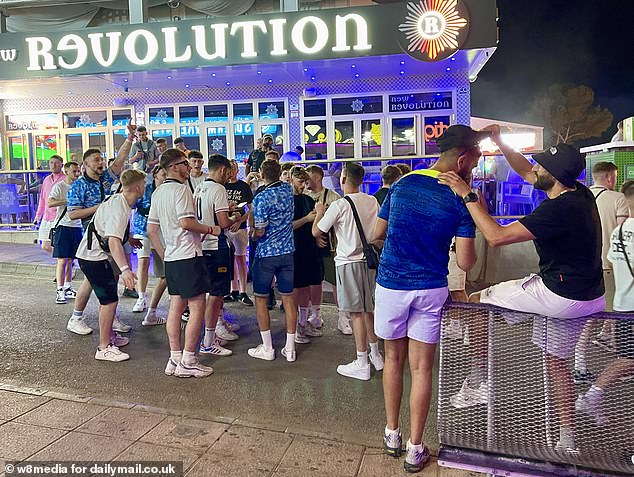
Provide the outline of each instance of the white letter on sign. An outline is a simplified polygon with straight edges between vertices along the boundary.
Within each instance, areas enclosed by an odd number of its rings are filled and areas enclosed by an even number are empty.
[[[329,33],[326,23],[320,18],[313,16],[309,16],[301,19],[293,26],[291,34],[292,41],[295,47],[301,52],[308,54],[316,53],[324,48],[328,41]],[[304,29],[308,23],[311,23],[314,27],[316,31],[316,39],[314,44],[312,47],[308,47],[305,43],[303,37]]]
[[[271,55],[276,56],[286,55],[287,51],[284,47],[284,26],[286,23],[286,19],[272,19],[268,21],[272,28],[273,38],[273,48],[270,53]]]
[[[159,48],[158,42],[155,36],[149,31],[141,29],[134,31],[125,39],[124,46],[124,52],[129,61],[137,65],[145,65],[150,63],[155,59],[158,54]],[[136,42],[139,37],[143,37],[145,39],[147,46],[147,51],[145,58],[141,59],[137,54],[136,47]]]
[[[260,20],[258,21],[251,21],[237,22],[232,25],[230,32],[232,36],[236,34],[239,29],[243,28],[243,51],[240,55],[244,58],[249,58],[256,57],[257,53],[255,49],[255,35],[254,28],[258,27],[263,33],[267,33],[267,29],[264,21]]]
[[[29,65],[27,68],[28,71],[51,70],[58,69],[54,62],[54,58],[50,51],[52,48],[52,44],[51,40],[45,37],[33,37],[24,39],[28,43],[29,61]],[[40,55],[44,59],[42,68],[39,63],[39,59]]]
[[[358,14],[349,14],[344,16],[336,15],[336,45],[332,49],[332,51],[349,51],[350,47],[347,41],[347,25],[349,20],[353,20],[356,28],[356,41],[353,47],[353,50],[368,50],[372,48],[372,45],[368,43],[368,26],[365,18]]]
[[[166,50],[166,55],[162,62],[180,62],[189,61],[192,55],[191,46],[186,46],[184,53],[176,57],[176,33],[179,29],[176,27],[167,27],[162,29],[163,33],[164,31]]]
[[[226,58],[226,49],[225,32],[229,25],[225,23],[210,25],[215,34],[214,39],[216,50],[214,54],[209,54],[206,47],[206,35],[204,26],[193,26],[191,27],[195,34],[195,45],[198,55],[205,60],[212,60],[216,58]]]
[[[92,51],[95,58],[100,65],[104,67],[108,67],[112,65],[118,56],[119,45],[120,45],[121,32],[108,32],[105,36],[109,39],[109,47],[108,56],[106,59],[101,48],[101,39],[104,35],[103,33],[92,33],[87,36],[90,39]]]
[[[57,45],[57,50],[62,51],[76,51],[76,56],[75,61],[71,63],[67,63],[63,56],[58,56],[58,62],[61,67],[68,69],[76,69],[82,66],[86,62],[88,54],[87,46],[84,40],[76,34],[68,34],[61,38]]]

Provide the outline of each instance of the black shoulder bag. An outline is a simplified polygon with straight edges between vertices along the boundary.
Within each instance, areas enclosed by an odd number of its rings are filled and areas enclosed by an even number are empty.
[[[88,226],[86,231],[87,235],[87,246],[88,250],[92,250],[93,234],[97,241],[101,249],[106,253],[110,254],[109,239],[101,236],[97,231],[94,224],[95,213],[92,218]],[[128,221],[122,242],[123,245],[128,242],[130,233],[130,225]],[[103,203],[107,202],[112,196],[109,196]]]
[[[54,226],[50,229],[49,234],[49,240],[53,243],[54,243],[55,237],[56,232],[57,234],[57,228],[59,225],[63,217],[65,216],[67,211],[67,207],[65,207],[62,213],[59,218],[56,222]]]
[[[369,244],[365,236],[359,216],[356,208],[352,200],[349,196],[344,196],[344,199],[350,204],[354,217],[357,229],[359,233],[363,248],[364,255],[369,269],[375,270],[378,269],[379,263],[379,257],[377,252],[373,245]]]

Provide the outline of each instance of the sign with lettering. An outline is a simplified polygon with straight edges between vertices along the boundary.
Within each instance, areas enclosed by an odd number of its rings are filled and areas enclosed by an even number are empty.
[[[389,112],[418,111],[431,111],[448,109],[452,109],[453,105],[453,98],[451,92],[433,92],[431,93],[416,93],[410,94],[404,93],[389,96]]]
[[[424,122],[424,127],[423,131],[425,144],[425,155],[439,154],[439,149],[436,143],[436,141],[450,125],[450,116],[439,116],[437,117],[425,117]]]
[[[150,23],[139,25],[114,25],[71,32],[0,33],[0,80],[9,79],[107,73],[282,62],[397,54],[404,51],[421,60],[436,61],[461,49],[494,47],[497,43],[496,2],[491,0],[419,0],[396,5],[377,5],[364,7],[292,12],[278,12],[273,14],[213,18],[201,20]],[[452,4],[439,10],[431,4]],[[468,18],[479,20],[471,25]]]

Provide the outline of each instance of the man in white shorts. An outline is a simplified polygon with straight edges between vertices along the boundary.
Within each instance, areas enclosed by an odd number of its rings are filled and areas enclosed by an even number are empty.
[[[204,314],[206,293],[209,287],[208,278],[201,246],[201,235],[220,235],[221,231],[220,227],[201,224],[197,221],[193,196],[186,181],[189,176],[190,165],[184,153],[177,149],[169,149],[161,155],[160,166],[167,171],[167,179],[153,194],[148,220],[147,232],[153,247],[164,261],[166,281],[171,299],[166,328],[170,347],[170,355],[165,370],[165,374],[180,377],[205,377],[213,374],[213,368],[200,364],[196,355]],[[181,326],[180,319],[186,306],[190,308],[190,316],[185,329],[184,351],[181,351]],[[165,243],[163,247],[159,230]]]
[[[429,460],[429,451],[422,441],[432,393],[432,372],[437,344],[440,339],[441,310],[448,296],[448,270],[449,252],[452,239],[456,236],[456,262],[464,270],[469,270],[475,261],[475,226],[462,200],[447,187],[438,183],[437,177],[441,172],[454,171],[462,177],[468,177],[481,154],[478,144],[483,136],[467,126],[456,125],[448,128],[438,140],[440,158],[430,169],[414,171],[401,177],[389,190],[379,213],[375,234],[376,240],[385,240],[381,256],[376,289],[375,328],[377,336],[384,339],[386,358],[383,381],[386,416],[387,421],[384,433],[384,452],[396,458],[402,454],[402,437],[399,424],[400,407],[403,391],[403,373],[406,357],[409,363],[411,377],[410,406],[410,437],[407,443],[404,469],[408,472],[420,472]]]
[[[57,155],[53,155],[49,160],[49,164],[51,173],[45,177],[42,183],[38,203],[38,207],[34,221],[35,224],[39,224],[38,238],[41,243],[41,248],[47,252],[52,253],[52,244],[49,236],[51,228],[54,224],[57,208],[47,206],[48,198],[54,185],[64,180],[65,175],[62,169],[63,159]]]
[[[532,213],[504,228],[489,216],[486,206],[477,201],[467,203],[467,207],[480,231],[491,247],[533,240],[539,257],[539,274],[498,284],[471,296],[470,301],[490,304],[521,312],[542,315],[534,320],[533,342],[544,351],[548,381],[552,383],[560,424],[560,434],[556,449],[568,452],[576,452],[574,437],[574,390],[568,364],[588,316],[601,310],[605,307],[604,288],[601,261],[601,227],[597,208],[593,194],[576,179],[585,167],[584,157],[570,145],[560,144],[532,157],[537,163],[534,167],[524,156],[503,143],[500,136],[499,126],[493,125],[486,128],[513,169],[525,180],[549,196]],[[459,408],[488,402],[487,365],[487,327],[485,319],[474,319],[469,323],[472,360],[472,372],[465,380],[459,393],[451,398],[452,405]],[[462,198],[472,193],[468,185],[454,173],[441,174],[440,182],[449,185]]]

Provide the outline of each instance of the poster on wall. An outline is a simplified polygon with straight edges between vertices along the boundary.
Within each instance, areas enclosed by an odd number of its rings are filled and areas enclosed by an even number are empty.
[[[433,116],[433,117],[424,117],[424,132],[423,130],[425,145],[425,154],[430,155],[439,154],[439,150],[436,141],[450,125],[450,116]]]

